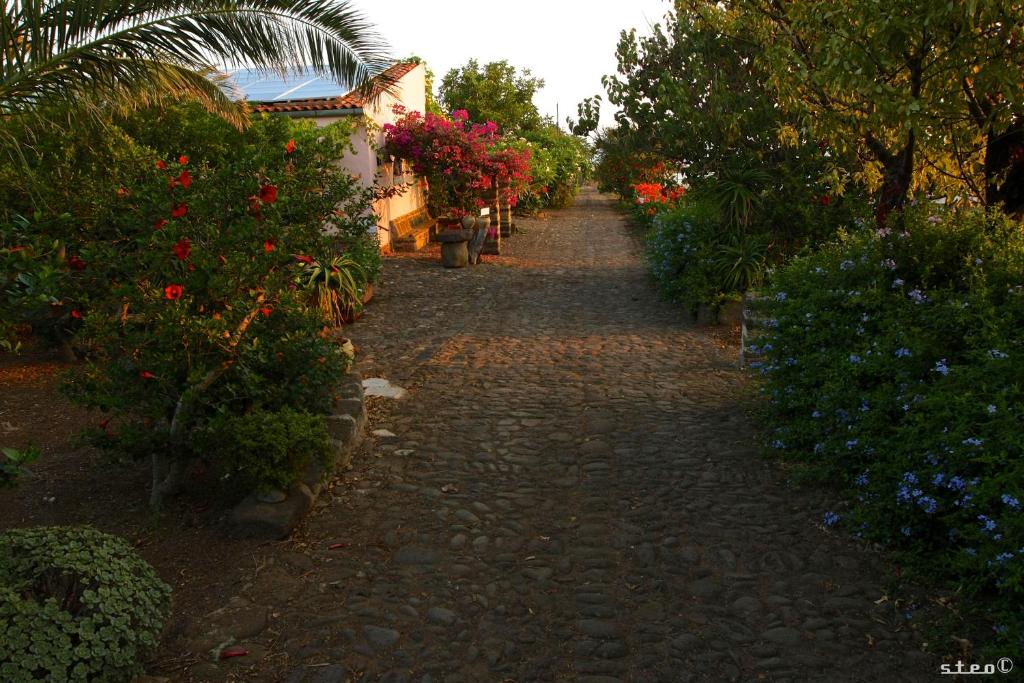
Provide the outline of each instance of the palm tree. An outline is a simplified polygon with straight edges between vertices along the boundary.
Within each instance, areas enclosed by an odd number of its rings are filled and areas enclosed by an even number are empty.
[[[238,125],[245,121],[247,111],[227,95],[212,65],[216,63],[281,73],[290,68],[309,67],[318,75],[331,76],[346,84],[361,85],[387,64],[386,44],[348,0],[6,0],[0,18],[0,51],[3,60],[0,75],[0,116],[29,112],[51,103],[96,104],[119,107],[136,106],[164,99],[194,99]]]

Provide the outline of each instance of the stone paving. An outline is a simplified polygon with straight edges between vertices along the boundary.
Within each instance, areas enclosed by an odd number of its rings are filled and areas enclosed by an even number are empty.
[[[264,659],[237,680],[325,683],[356,681],[439,683],[566,681],[585,683],[711,681],[934,681],[939,664],[920,652],[917,635],[882,598],[891,572],[878,557],[819,525],[826,502],[819,493],[795,490],[757,452],[752,424],[742,410],[748,379],[735,368],[736,347],[723,343],[723,332],[696,326],[675,307],[659,300],[646,279],[636,239],[607,198],[586,190],[574,208],[522,223],[523,231],[505,244],[506,254],[472,269],[445,270],[433,259],[389,258],[381,291],[362,321],[351,328],[365,377],[383,377],[409,391],[403,400],[372,399],[370,428],[394,434],[371,437],[296,540],[271,550],[240,587],[240,603],[269,611],[269,624],[251,640]]]

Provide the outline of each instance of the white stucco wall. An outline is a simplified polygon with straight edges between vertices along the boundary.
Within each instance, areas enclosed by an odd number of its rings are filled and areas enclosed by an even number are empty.
[[[378,151],[384,143],[382,127],[385,123],[393,123],[397,118],[392,110],[394,105],[400,103],[409,111],[425,111],[425,67],[421,63],[405,75],[395,84],[394,93],[383,93],[375,103],[368,104],[363,110],[362,122],[353,134],[352,139],[354,151],[347,154],[340,160],[341,165],[360,180],[365,187],[372,187],[375,182],[385,187],[395,183],[396,179],[388,163],[378,177]],[[383,248],[390,244],[389,224],[391,220],[416,210],[425,204],[425,195],[418,181],[402,195],[375,203],[374,210],[378,217],[378,234]],[[323,116],[315,118],[316,124],[321,127],[349,116]],[[397,180],[400,184],[403,179],[400,167]]]

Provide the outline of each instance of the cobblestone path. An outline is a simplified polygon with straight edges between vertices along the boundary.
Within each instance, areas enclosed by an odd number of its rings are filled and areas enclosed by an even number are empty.
[[[435,260],[389,259],[380,295],[351,333],[361,352],[364,377],[383,376],[410,390],[402,401],[373,400],[371,429],[395,434],[373,437],[289,550],[279,549],[241,589],[248,600],[271,607],[272,621],[262,637],[269,654],[247,680],[327,683],[351,681],[476,682],[882,681],[935,679],[937,665],[918,651],[917,637],[881,599],[888,571],[876,557],[818,526],[826,504],[814,492],[793,491],[755,449],[752,426],[740,407],[747,380],[734,367],[736,349],[658,299],[646,278],[635,240],[606,197],[586,191],[574,208],[522,223],[524,231],[505,244],[507,254],[479,267],[447,272]]]

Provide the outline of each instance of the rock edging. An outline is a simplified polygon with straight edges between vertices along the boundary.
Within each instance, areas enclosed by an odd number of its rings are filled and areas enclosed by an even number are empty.
[[[333,456],[332,466],[325,470],[319,463],[311,463],[293,486],[286,492],[284,500],[275,503],[261,502],[254,492],[240,502],[231,512],[228,518],[229,534],[235,537],[280,540],[286,539],[312,507],[333,472],[349,468],[355,448],[360,442],[368,420],[365,405],[361,374],[351,371],[342,377],[332,412],[325,417]]]

